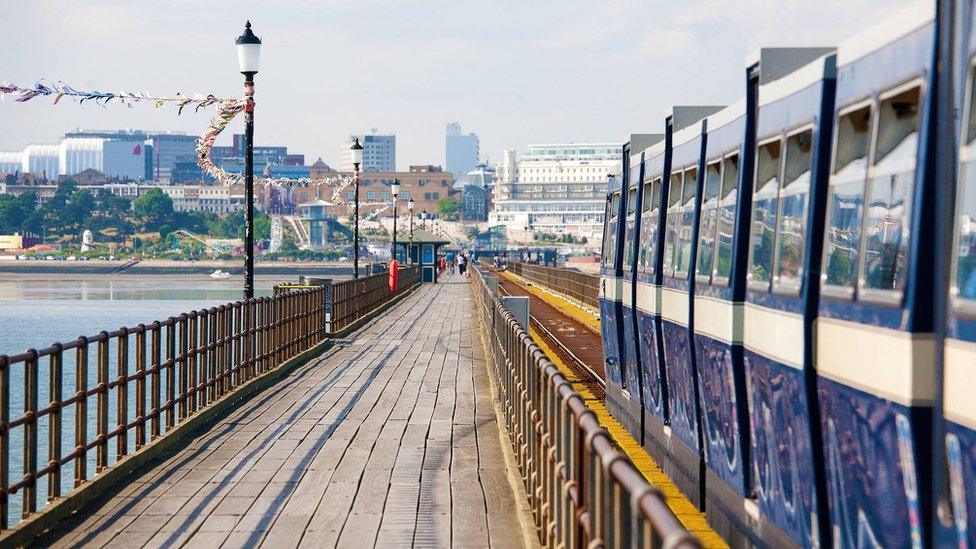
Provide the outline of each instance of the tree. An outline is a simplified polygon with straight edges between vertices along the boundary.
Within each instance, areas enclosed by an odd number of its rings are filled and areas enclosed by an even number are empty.
[[[115,195],[106,189],[98,189],[95,195],[96,205],[97,211],[106,216],[118,217],[126,215],[131,211],[132,205],[131,201],[124,197]]]
[[[143,221],[145,227],[149,228],[156,227],[171,218],[174,212],[172,199],[161,190],[157,188],[152,188],[144,195],[136,199],[133,208],[136,217]]]
[[[66,227],[80,228],[84,221],[90,217],[95,208],[95,201],[94,197],[90,191],[86,189],[78,189],[73,193],[64,207],[60,219],[62,225]]]
[[[0,233],[8,234],[25,230],[31,230],[26,224],[35,211],[37,202],[36,195],[32,192],[28,192],[17,196],[6,194],[0,194]]]
[[[460,204],[458,200],[448,197],[437,200],[436,207],[438,215],[445,219],[450,219],[458,212]]]

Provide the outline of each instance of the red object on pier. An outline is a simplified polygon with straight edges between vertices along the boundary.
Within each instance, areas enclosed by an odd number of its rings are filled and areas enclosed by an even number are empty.
[[[398,269],[399,267],[397,259],[393,259],[390,263],[389,268],[388,284],[391,292],[395,292],[397,290],[398,280]]]

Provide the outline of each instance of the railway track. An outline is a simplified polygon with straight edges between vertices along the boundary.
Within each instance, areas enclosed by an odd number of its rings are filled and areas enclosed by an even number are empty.
[[[499,291],[504,295],[530,297],[530,324],[536,336],[542,339],[546,345],[577,377],[577,381],[585,385],[596,398],[603,399],[605,389],[602,342],[598,333],[585,324],[564,313],[549,303],[530,292],[522,286],[503,277],[499,277]]]

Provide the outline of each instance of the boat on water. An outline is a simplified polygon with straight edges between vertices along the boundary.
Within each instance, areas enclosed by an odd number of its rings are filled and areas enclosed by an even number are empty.
[[[231,277],[231,273],[218,269],[209,275],[212,279],[227,279]]]

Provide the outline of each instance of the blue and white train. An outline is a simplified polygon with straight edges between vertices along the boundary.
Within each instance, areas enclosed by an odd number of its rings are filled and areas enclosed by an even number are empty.
[[[601,294],[608,407],[733,546],[873,547],[976,546],[976,228],[976,39],[973,0],[964,0],[951,15],[938,10],[934,1],[917,2],[833,48],[767,48],[747,59],[742,100],[727,107],[675,107],[663,122],[664,136],[634,135],[624,149],[624,167],[608,188]]]

